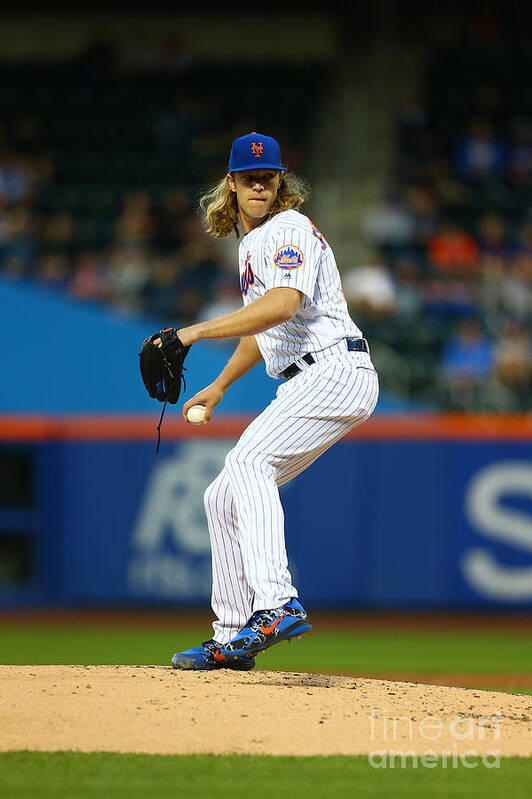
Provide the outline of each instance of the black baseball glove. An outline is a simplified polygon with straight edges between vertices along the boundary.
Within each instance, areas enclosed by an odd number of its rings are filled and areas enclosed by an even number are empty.
[[[186,391],[186,383],[183,375],[185,359],[191,347],[183,345],[173,328],[168,328],[159,332],[144,340],[139,356],[140,360],[140,370],[143,381],[149,396],[164,403],[157,429],[158,433],[157,450],[158,453],[160,442],[160,429],[167,401],[175,405],[181,392],[181,385]],[[161,341],[161,346],[157,346],[154,342],[159,337]]]

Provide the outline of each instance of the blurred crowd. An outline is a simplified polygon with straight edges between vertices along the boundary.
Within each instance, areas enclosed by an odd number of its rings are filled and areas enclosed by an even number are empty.
[[[530,410],[532,403],[532,359],[531,340],[532,300],[532,108],[515,109],[498,82],[480,81],[470,87],[458,68],[454,85],[449,52],[434,65],[424,90],[406,101],[398,116],[397,158],[389,189],[365,214],[364,231],[369,250],[367,262],[345,275],[345,290],[356,317],[370,337],[378,341],[380,365],[384,383],[430,407],[508,411]]]
[[[236,64],[216,65],[219,85],[232,86],[238,77],[240,90],[250,96],[244,114],[238,94],[227,92],[223,98],[213,77],[213,66],[186,58],[183,44],[169,51],[166,46],[141,62],[105,43],[96,43],[70,62],[4,64],[0,100],[0,274],[11,280],[28,280],[80,300],[105,305],[122,314],[139,314],[154,317],[154,323],[181,326],[241,306],[236,270],[236,242],[226,247],[205,236],[197,210],[198,195],[220,178],[230,141],[253,123],[271,124],[269,79],[286,83],[286,96],[278,98],[275,132],[283,141],[286,156],[296,169],[301,163],[306,142],[299,125],[310,131],[307,87],[319,87],[328,70],[319,67],[295,66],[288,75],[282,65],[251,65],[243,72]]]
[[[139,189],[127,192],[111,231],[111,240],[106,247],[80,248],[75,236],[76,220],[67,209],[46,215],[39,211],[39,193],[48,175],[38,171],[31,161],[19,161],[12,157],[8,170],[7,161],[0,162],[0,257],[3,276],[13,279],[29,279],[50,289],[58,290],[80,300],[109,305],[122,314],[141,314],[151,316],[161,323],[182,326],[190,324],[209,313],[210,306],[222,302],[232,310],[241,304],[238,281],[229,275],[228,267],[210,238],[206,236],[186,188],[174,185],[163,192],[160,203],[155,204],[147,191]]]
[[[428,72],[425,89],[407,100],[398,114],[396,164],[387,192],[365,213],[364,232],[369,254],[365,263],[344,272],[344,288],[354,317],[374,344],[384,386],[421,406],[512,411],[530,409],[532,374],[530,329],[532,297],[532,108],[518,103],[509,107],[503,84],[492,81],[463,81],[465,65],[458,65],[453,86],[444,53]],[[56,107],[50,110],[50,98],[34,96],[34,111],[13,109],[0,129],[0,272],[10,280],[29,280],[81,300],[109,306],[123,314],[142,314],[177,328],[240,307],[234,244],[225,249],[204,234],[196,209],[198,185],[213,179],[214,173],[199,174],[191,164],[217,164],[226,156],[212,149],[222,136],[211,124],[210,137],[204,135],[210,116],[187,98],[175,105],[175,74],[171,75],[170,101],[162,95],[143,121],[134,104],[139,78],[120,79],[121,106],[101,108],[94,125],[93,103],[105,96],[100,84],[114,80],[107,56],[97,69],[91,68],[89,81],[68,93],[59,81]],[[300,166],[303,151],[291,149],[289,163]],[[227,124],[217,111],[211,116],[218,126]],[[305,108],[305,91],[300,91],[301,108]],[[165,82],[156,76],[159,92]]]

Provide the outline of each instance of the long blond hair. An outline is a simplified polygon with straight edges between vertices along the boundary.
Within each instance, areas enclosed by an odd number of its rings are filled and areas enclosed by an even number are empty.
[[[231,189],[226,175],[221,181],[203,195],[199,201],[199,205],[204,217],[207,232],[216,238],[222,238],[234,231],[239,238],[238,221],[238,208],[236,194]],[[281,212],[299,207],[308,200],[311,194],[310,188],[306,181],[294,174],[285,172],[282,176],[277,195],[269,214],[270,217]]]

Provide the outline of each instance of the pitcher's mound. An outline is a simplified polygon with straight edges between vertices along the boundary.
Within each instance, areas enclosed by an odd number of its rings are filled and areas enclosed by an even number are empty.
[[[240,753],[290,755],[364,754],[374,752],[444,753],[475,753],[498,752],[502,755],[531,755],[532,698],[478,690],[305,673],[265,672],[238,673],[226,670],[211,672],[184,672],[158,666],[0,666],[0,750],[63,750],[133,752],[172,754],[209,753]]]

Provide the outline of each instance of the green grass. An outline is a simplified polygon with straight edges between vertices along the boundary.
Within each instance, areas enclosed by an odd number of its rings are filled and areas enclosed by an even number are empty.
[[[532,636],[523,633],[425,632],[354,631],[314,631],[293,644],[283,643],[271,649],[259,658],[260,668],[297,671],[350,672],[459,672],[511,674],[517,672],[530,672],[532,661]],[[209,636],[209,629],[181,629],[96,627],[12,627],[0,627],[0,663],[8,664],[168,664],[173,652],[196,645]]]
[[[406,768],[372,769],[366,757],[325,757],[179,756],[19,752],[0,754],[0,799],[63,799],[147,799],[204,798],[215,796],[269,798],[274,794],[292,799],[334,799],[338,797],[411,799],[415,797],[455,799],[480,797],[520,799],[532,795],[532,759],[503,758],[498,769],[482,765],[469,769],[459,763],[458,768],[415,768],[411,761]],[[425,632],[315,631],[298,642],[276,646],[258,660],[261,668],[300,671],[352,672],[471,672],[473,682],[475,673],[529,672],[532,659],[532,639],[524,634]],[[196,644],[209,636],[209,630],[79,626],[61,627],[0,627],[0,662],[7,664],[115,664],[167,664],[173,651]]]
[[[517,758],[502,758],[499,768],[486,768],[479,759],[475,768],[467,768],[460,764],[455,768],[413,766],[378,769],[371,768],[366,757],[316,757],[308,758],[235,755],[231,756],[178,756],[20,752],[0,754],[0,795],[5,799],[30,799],[50,797],[57,799],[153,799],[174,799],[181,796],[187,799],[206,799],[212,797],[252,797],[256,799],[271,799],[272,795],[294,799],[332,799],[339,797],[411,799],[415,797],[457,799],[478,797],[528,799],[532,791],[532,760]]]

